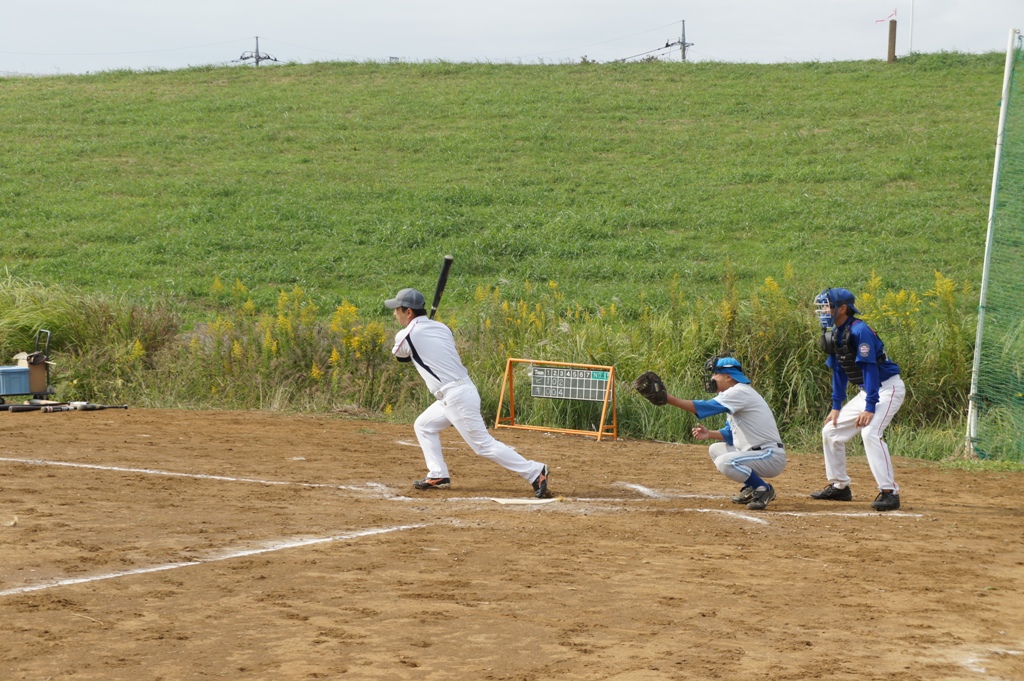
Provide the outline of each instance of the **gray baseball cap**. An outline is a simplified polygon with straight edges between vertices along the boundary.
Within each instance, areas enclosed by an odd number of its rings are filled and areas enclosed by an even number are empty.
[[[415,289],[410,288],[406,288],[399,291],[394,298],[385,301],[385,306],[390,309],[395,309],[400,307],[414,309],[425,309],[425,299],[422,293]]]

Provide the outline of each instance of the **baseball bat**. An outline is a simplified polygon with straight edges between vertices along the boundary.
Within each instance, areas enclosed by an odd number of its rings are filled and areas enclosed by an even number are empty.
[[[104,405],[86,403],[82,404],[64,404],[42,405],[19,404],[9,405],[2,405],[2,409],[16,413],[34,411],[40,411],[46,413],[50,413],[68,411],[88,411],[112,409],[128,409],[129,405]]]
[[[446,286],[449,274],[453,261],[453,255],[445,255],[442,267],[434,294],[431,310],[428,318],[433,319],[441,299]]]

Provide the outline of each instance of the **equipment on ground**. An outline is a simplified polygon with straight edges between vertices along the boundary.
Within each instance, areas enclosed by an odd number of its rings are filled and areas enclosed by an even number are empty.
[[[49,383],[49,369],[52,364],[49,360],[50,330],[39,329],[36,334],[34,351],[30,353],[22,352],[13,357],[17,365],[12,366],[0,366],[0,405],[4,404],[4,396],[30,395],[37,401],[55,393]]]
[[[70,411],[92,411],[112,409],[128,409],[129,405],[106,405],[83,402],[73,402],[69,403],[40,400],[31,400],[23,404],[0,404],[0,411],[7,411],[15,413],[37,411],[44,413],[52,413]]]

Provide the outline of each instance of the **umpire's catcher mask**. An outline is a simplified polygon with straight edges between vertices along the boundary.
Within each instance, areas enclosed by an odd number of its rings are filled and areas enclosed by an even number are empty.
[[[822,329],[827,329],[833,326],[833,321],[832,308],[833,304],[830,295],[831,289],[826,289],[815,297],[814,302],[816,314],[821,325]]]

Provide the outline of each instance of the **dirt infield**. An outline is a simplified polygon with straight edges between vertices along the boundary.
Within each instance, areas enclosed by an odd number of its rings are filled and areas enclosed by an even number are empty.
[[[853,458],[854,503],[815,502],[806,495],[823,484],[823,462],[815,454],[793,455],[768,512],[751,512],[728,501],[737,487],[714,471],[703,447],[619,441],[503,430],[498,437],[551,467],[553,492],[565,498],[547,504],[503,505],[491,499],[532,499],[528,483],[473,454],[451,431],[445,439],[455,487],[451,491],[415,492],[409,483],[424,472],[411,427],[341,418],[256,413],[130,410],[63,414],[0,414],[0,679],[718,679],[1024,679],[1024,622],[1021,473],[958,473],[924,462],[896,460],[905,506],[895,514],[872,513],[873,485],[863,458]]]

